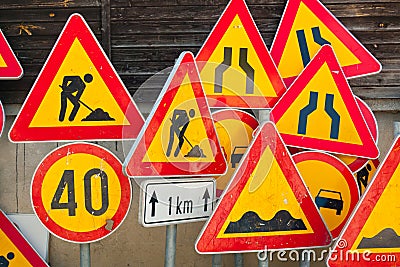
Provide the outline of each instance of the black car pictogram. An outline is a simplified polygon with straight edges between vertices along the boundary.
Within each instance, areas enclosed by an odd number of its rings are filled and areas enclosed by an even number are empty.
[[[342,197],[340,192],[331,190],[321,189],[320,190],[315,198],[315,202],[319,210],[322,207],[336,210],[336,215],[340,215],[343,209],[343,202]],[[326,197],[329,195],[337,195],[338,197],[339,198]]]

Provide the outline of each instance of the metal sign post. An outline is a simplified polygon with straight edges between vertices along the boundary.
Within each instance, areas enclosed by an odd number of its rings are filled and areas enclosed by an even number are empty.
[[[84,244],[80,244],[80,267],[90,267],[90,243],[82,243]]]
[[[176,244],[177,224],[173,224],[171,225],[167,225],[166,228],[166,240],[165,257],[165,261],[164,266],[167,267],[175,267]]]
[[[261,267],[268,267],[269,263],[269,261],[267,255],[267,251],[263,251],[265,252],[260,252],[256,255],[258,255],[258,266]],[[259,110],[259,121],[260,125],[265,122],[270,121],[270,110],[266,109],[262,109],[264,110]],[[263,255],[262,256],[262,257],[259,256]]]

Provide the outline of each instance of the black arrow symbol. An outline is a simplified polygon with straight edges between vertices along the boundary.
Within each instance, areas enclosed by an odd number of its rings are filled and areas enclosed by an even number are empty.
[[[204,212],[207,212],[208,204],[208,200],[210,197],[209,193],[207,188],[206,187],[206,191],[205,191],[202,199],[204,199]]]
[[[158,203],[158,198],[157,200],[156,192],[154,191],[151,198],[149,203],[152,204],[151,217],[154,217],[155,215],[155,204]]]

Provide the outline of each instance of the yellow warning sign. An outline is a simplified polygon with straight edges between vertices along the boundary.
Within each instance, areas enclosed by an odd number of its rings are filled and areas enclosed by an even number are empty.
[[[360,138],[351,117],[339,91],[328,65],[324,64],[321,68],[309,82],[298,96],[291,106],[284,114],[277,124],[277,127],[281,133],[293,133],[298,136],[303,136],[298,131],[299,125],[303,124],[303,117],[298,115],[304,108],[311,105],[314,110],[307,118],[307,135],[316,138],[324,140],[331,140],[333,135],[338,135],[336,140],[347,143],[357,144],[361,144]],[[340,116],[340,123],[337,127],[332,129],[332,119],[326,111],[330,108],[334,109]]]
[[[286,90],[282,80],[244,1],[242,0],[231,0],[203,46],[196,57],[206,96],[212,100],[210,106],[217,106],[244,107],[257,108],[267,108],[273,106],[281,95]]]
[[[72,126],[90,125],[94,126],[109,125],[121,125],[128,124],[124,114],[97,70],[77,37],[73,43],[50,86],[29,126],[32,127],[49,127]],[[79,58],[79,64],[75,61]]]
[[[346,77],[353,77],[360,76],[381,71],[381,65],[366,49],[322,3],[317,0],[290,0],[287,4],[271,48],[271,55],[277,65],[279,71],[287,85],[291,84],[296,76],[298,76],[323,45],[329,45],[333,47],[338,58],[339,63]]]
[[[268,146],[262,154],[258,163],[251,174],[249,179],[227,218],[216,238],[250,236],[261,236],[276,235],[280,234],[313,233],[309,223],[284,175],[271,150]],[[235,229],[235,223],[238,226],[241,222],[243,223],[250,218],[254,220],[263,221],[268,225],[276,223],[283,218],[287,218],[287,216],[291,216],[291,220],[286,229],[282,229],[269,232],[251,232],[241,233]],[[261,202],[268,203],[268,209]],[[254,204],[258,201],[262,201],[257,205]],[[272,165],[266,166],[266,162]],[[289,229],[292,225],[294,229]]]
[[[142,162],[185,162],[189,161],[206,162],[210,162],[214,161],[214,156],[203,121],[201,117],[202,114],[199,109],[191,82],[187,74],[186,74],[170,106],[165,114],[165,116],[151,143]]]
[[[400,249],[400,212],[399,195],[400,173],[400,165],[397,165],[397,167],[392,175],[392,177],[373,208],[368,218],[354,242],[353,246],[350,248],[353,250],[369,250],[373,252],[377,251],[382,252],[398,252]]]
[[[221,150],[206,98],[204,94],[193,55],[189,52],[183,52],[177,61],[155,105],[124,163],[124,170],[127,175],[137,177],[173,176],[220,175],[226,172],[226,162]]]
[[[11,267],[12,266],[33,266],[17,248],[14,244],[3,231],[0,230],[0,264],[5,266],[9,265],[5,263],[9,263]]]
[[[343,43],[303,2],[301,2],[288,38],[281,60],[278,65],[278,69],[282,76],[283,77],[288,77],[297,76],[304,68],[304,67],[308,62],[318,51],[322,45],[314,41],[306,41],[309,40],[324,40],[326,44],[330,43],[331,46],[334,47],[335,53],[341,66],[347,66],[361,63],[348,47],[346,47]],[[301,53],[301,49],[299,49],[299,42],[305,42],[308,49],[308,60],[304,59],[305,55]]]
[[[341,154],[351,155],[369,158],[376,158],[379,154],[376,144],[372,137],[351,90],[335,56],[332,47],[324,45],[291,86],[287,92],[279,101],[271,111],[271,116],[287,145],[320,150]]]
[[[7,67],[7,65],[5,61],[1,55],[0,56],[0,66],[1,68],[6,67]]]

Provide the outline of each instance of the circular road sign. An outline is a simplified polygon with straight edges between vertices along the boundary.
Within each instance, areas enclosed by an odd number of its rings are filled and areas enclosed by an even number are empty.
[[[325,153],[319,152],[306,151],[293,155],[293,159],[321,214],[334,238],[338,236],[359,199],[359,190],[355,179],[349,167],[336,157]]]
[[[215,123],[215,127],[218,135],[221,147],[226,159],[228,166],[227,172],[223,175],[216,177],[217,185],[217,196],[220,196],[231,178],[248,146],[253,138],[252,134],[259,124],[256,118],[248,113],[237,109],[227,109],[214,112],[212,116]]]
[[[128,177],[123,175],[121,162],[109,151],[97,145],[86,143],[72,143],[57,148],[49,153],[38,166],[33,176],[31,187],[31,199],[34,211],[42,223],[51,233],[64,240],[79,243],[87,243],[99,240],[114,232],[126,217],[131,201],[131,185]]]

